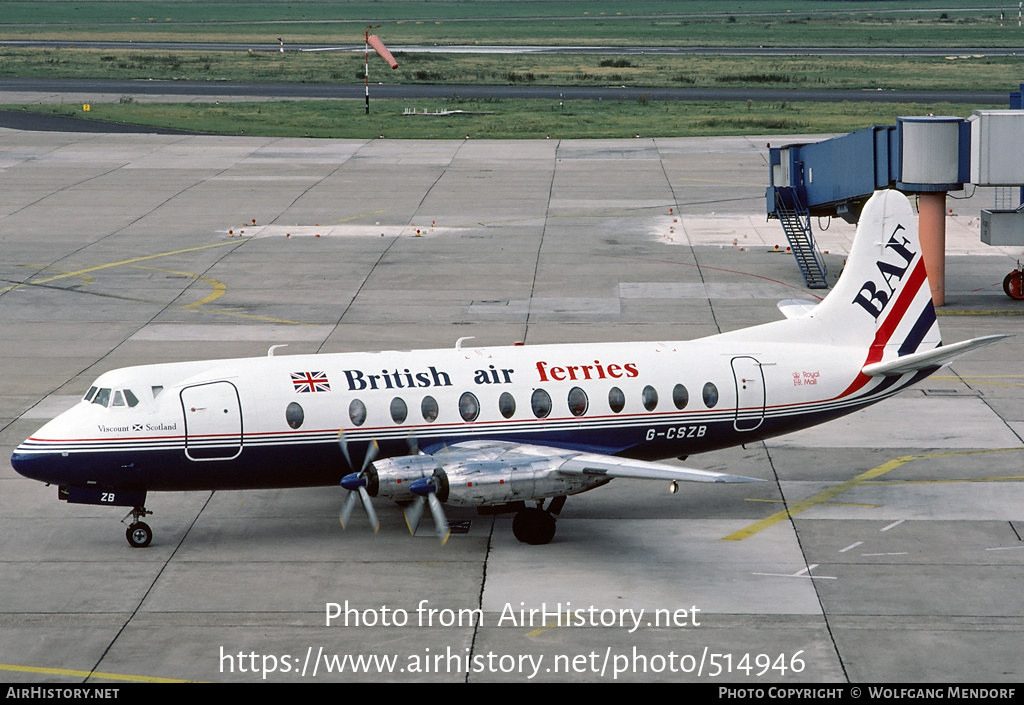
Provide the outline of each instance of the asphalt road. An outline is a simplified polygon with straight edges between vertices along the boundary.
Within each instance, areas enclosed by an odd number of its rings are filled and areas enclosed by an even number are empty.
[[[635,100],[640,93],[647,93],[650,100],[667,101],[735,100],[779,101],[806,101],[935,102],[1005,104],[1008,100],[1008,92],[976,91],[847,90],[756,88],[653,88],[640,86],[600,87],[513,85],[480,85],[374,84],[373,97],[379,99],[447,98],[455,96],[463,98],[576,99],[592,100],[607,99]],[[194,81],[9,78],[0,78],[0,92],[88,93],[214,96],[309,99],[361,99],[364,95],[364,85],[355,84],[252,83],[221,81],[198,82]]]

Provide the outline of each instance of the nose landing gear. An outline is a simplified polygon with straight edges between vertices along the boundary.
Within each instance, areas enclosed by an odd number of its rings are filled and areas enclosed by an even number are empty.
[[[149,525],[139,520],[142,517],[153,514],[143,507],[134,507],[131,512],[122,519],[122,524],[130,515],[133,520],[126,530],[126,537],[130,545],[134,548],[144,548],[150,545],[153,537],[153,532]]]

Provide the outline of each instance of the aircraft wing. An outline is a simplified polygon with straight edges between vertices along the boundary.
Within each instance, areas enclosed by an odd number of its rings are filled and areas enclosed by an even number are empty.
[[[996,342],[1008,336],[1003,334],[987,336],[939,347],[931,350],[906,355],[892,360],[869,364],[862,369],[863,374],[870,376],[896,376],[932,367],[940,367],[950,362],[957,357],[970,351]]]
[[[470,441],[451,446],[452,456],[464,463],[487,461],[510,465],[541,461],[552,470],[560,474],[596,477],[723,483],[758,482],[763,480],[742,476],[594,453],[581,452],[531,444],[524,444],[505,441]],[[433,454],[444,463],[445,452]]]
[[[743,476],[682,467],[660,463],[588,453],[579,453],[565,460],[558,468],[559,473],[574,475],[604,476],[611,478],[621,478],[726,483],[759,482],[763,480]]]

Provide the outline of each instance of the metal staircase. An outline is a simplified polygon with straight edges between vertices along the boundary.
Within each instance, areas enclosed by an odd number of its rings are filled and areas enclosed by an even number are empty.
[[[775,187],[775,209],[772,215],[781,222],[792,252],[799,266],[807,287],[811,289],[821,289],[828,288],[826,277],[827,269],[821,254],[814,241],[811,229],[809,211],[800,201],[795,189],[788,187]]]

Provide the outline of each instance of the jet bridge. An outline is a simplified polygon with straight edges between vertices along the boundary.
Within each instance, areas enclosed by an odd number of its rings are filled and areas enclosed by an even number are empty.
[[[1024,247],[1024,86],[1010,94],[1010,110],[976,111],[971,118],[932,116],[898,118],[896,126],[874,126],[821,142],[792,144],[769,150],[770,185],[766,192],[767,217],[780,220],[808,288],[827,288],[825,266],[811,232],[811,216],[837,216],[855,224],[865,202],[875,190],[890,188],[917,195],[922,248],[936,306],[944,304],[945,192],[962,189],[965,183],[996,187],[996,209],[981,211],[981,241],[991,245]],[[1024,275],[1020,267],[1007,276],[1006,294],[1024,300]]]

